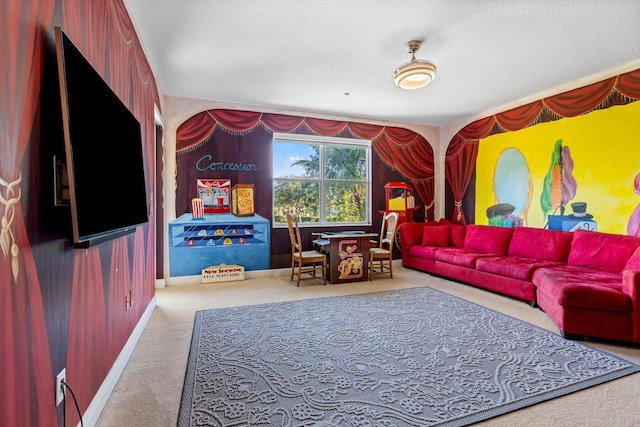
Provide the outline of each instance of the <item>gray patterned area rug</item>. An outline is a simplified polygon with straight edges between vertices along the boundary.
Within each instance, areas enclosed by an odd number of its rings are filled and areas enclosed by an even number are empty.
[[[177,426],[314,426],[318,427],[343,426],[461,426],[480,421],[640,371],[640,366],[497,312],[430,288],[422,288],[197,311]]]

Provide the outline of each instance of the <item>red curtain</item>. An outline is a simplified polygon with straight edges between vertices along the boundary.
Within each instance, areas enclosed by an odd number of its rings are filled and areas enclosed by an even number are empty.
[[[581,115],[593,110],[607,108],[613,105],[621,105],[640,100],[640,70],[635,70],[630,72],[586,86],[537,101],[491,116],[476,121],[466,126],[453,137],[449,144],[446,155],[445,176],[454,196],[454,208],[451,219],[453,222],[466,223],[462,203],[462,199],[467,189],[475,167],[479,140],[493,134],[522,129],[535,124]]]
[[[433,178],[434,159],[432,147],[425,138],[407,129],[331,120],[276,114],[229,110],[209,110],[194,115],[178,128],[176,138],[176,147],[178,152],[191,150],[208,140],[219,125],[228,133],[244,134],[260,126],[271,132],[297,132],[326,136],[336,136],[346,132],[355,138],[372,140],[373,151],[391,168],[405,176],[412,184],[418,197],[431,209],[433,208],[434,185]]]
[[[34,0],[26,2],[11,1],[0,6],[0,53],[0,68],[5,76],[0,81],[0,127],[3,131],[0,141],[0,321],[3,325],[0,341],[0,372],[3,391],[0,401],[0,424],[10,426],[51,426],[57,423],[54,402],[54,383],[39,280],[25,224],[21,186],[26,185],[27,177],[21,177],[21,169],[30,140],[41,88],[47,38],[46,30],[52,24],[55,2]],[[31,408],[41,408],[37,412]]]
[[[135,98],[135,110],[144,130],[149,127],[143,117],[150,117],[153,128],[153,103],[158,97],[152,76],[121,0],[105,1],[69,0],[65,1],[35,0],[23,1],[11,0],[0,7],[0,65],[5,77],[0,82],[0,127],[3,131],[0,141],[0,259],[0,321],[4,324],[0,340],[0,361],[3,392],[0,401],[0,424],[10,426],[49,426],[57,424],[57,411],[54,405],[54,375],[38,275],[26,228],[22,197],[29,193],[23,190],[28,178],[20,175],[26,155],[29,151],[40,100],[44,62],[53,33],[54,13],[58,6],[64,30],[127,105]],[[107,332],[106,307],[102,282],[101,253],[96,249],[76,252],[73,270],[67,368],[67,380],[81,400],[81,410],[86,410],[90,398],[94,396],[113,361],[97,360],[94,354],[105,354]],[[150,164],[154,165],[153,138],[146,154]],[[151,270],[145,285],[153,291],[155,273]],[[68,424],[75,424],[78,420],[75,411],[68,411]],[[93,368],[94,362],[102,368],[99,373]],[[134,49],[136,54],[126,53]],[[122,313],[122,305],[116,309]]]
[[[74,259],[69,331],[69,350],[66,366],[73,368],[67,369],[67,381],[75,390],[81,410],[87,408],[99,385],[92,381],[95,377],[104,378],[105,371],[97,369],[107,360],[112,361],[107,353],[108,321],[108,304],[104,294],[104,286],[100,253],[96,247],[86,251],[76,251]],[[128,96],[128,88],[117,81],[110,81],[109,75],[117,71],[118,61],[114,60],[107,62],[106,46],[108,37],[105,15],[107,11],[104,4],[79,0],[69,0],[62,9],[63,23],[62,27],[71,40],[84,54],[95,69],[117,94],[123,89]],[[96,351],[104,355],[99,364],[89,363]],[[71,421],[78,422],[76,414],[70,413]]]
[[[154,216],[150,215],[148,225],[139,228],[134,235],[117,239],[102,246],[110,251],[108,258],[101,258],[101,248],[93,248],[75,253],[69,332],[69,351],[67,361],[67,380],[74,388],[82,411],[86,410],[120,351],[150,299],[155,285],[155,240]],[[155,186],[155,154],[153,109],[157,95],[153,78],[122,0],[105,2],[78,0],[68,0],[62,9],[63,27],[65,31],[124,104],[130,108],[140,123],[148,194],[153,194]],[[136,310],[126,310],[125,304],[134,290]],[[75,413],[68,413],[69,423],[74,424],[80,421]],[[131,253],[128,242],[133,237],[135,251]],[[110,271],[108,283],[104,282],[103,271]],[[103,354],[103,358],[99,360],[90,355]],[[130,264],[148,267],[131,269]],[[109,290],[105,296],[105,285]]]
[[[445,177],[450,184],[454,199],[454,211],[451,220],[455,223],[466,225],[466,219],[462,207],[462,199],[470,181],[475,165],[475,161],[477,156],[478,144],[478,140],[466,140],[458,134],[451,143],[448,150],[445,159]]]

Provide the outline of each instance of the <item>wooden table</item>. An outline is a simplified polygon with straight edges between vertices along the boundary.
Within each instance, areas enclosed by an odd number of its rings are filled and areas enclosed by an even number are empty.
[[[318,246],[320,250],[328,255],[329,277],[331,283],[344,283],[368,280],[368,271],[369,249],[377,244],[371,242],[371,238],[379,238],[378,234],[374,233],[354,232],[328,232],[326,233],[319,233],[319,239],[313,240],[314,244]]]

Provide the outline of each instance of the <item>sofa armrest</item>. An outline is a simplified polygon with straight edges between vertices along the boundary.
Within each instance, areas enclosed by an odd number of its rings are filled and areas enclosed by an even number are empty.
[[[633,340],[636,342],[640,342],[640,270],[624,270],[623,273],[622,288],[622,292],[629,296],[631,299],[631,305],[633,324]]]
[[[401,242],[401,248],[403,253],[409,250],[413,246],[420,244],[422,240],[425,223],[417,222],[405,222],[399,227],[399,231]]]

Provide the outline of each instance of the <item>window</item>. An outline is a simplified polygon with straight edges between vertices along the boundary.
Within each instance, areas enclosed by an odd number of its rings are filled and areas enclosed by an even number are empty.
[[[371,143],[367,140],[275,133],[273,141],[273,218],[274,226],[286,226],[286,213],[292,213],[299,217],[301,226],[308,225],[370,225],[370,185]]]

